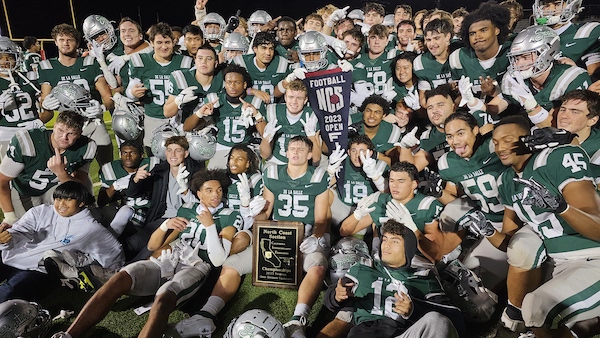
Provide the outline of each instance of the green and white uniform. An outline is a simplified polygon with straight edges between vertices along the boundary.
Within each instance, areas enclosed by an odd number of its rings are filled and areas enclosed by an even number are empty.
[[[413,72],[417,79],[417,86],[419,90],[431,90],[443,84],[449,83],[452,79],[450,64],[448,59],[444,64],[439,63],[429,51],[425,53],[417,56],[413,62]]]
[[[197,106],[208,93],[218,93],[222,91],[224,87],[223,81],[223,77],[221,73],[216,73],[213,78],[213,79],[208,87],[203,87],[196,78],[196,69],[189,69],[184,70],[177,70],[172,72],[169,77],[169,81],[172,85],[168,87],[168,95],[176,96],[180,94],[182,90],[195,85],[197,88],[193,93],[199,98],[187,104],[183,104],[181,108],[182,112],[182,122],[190,116],[197,107]]]
[[[586,68],[587,65],[596,63],[600,61],[600,23],[595,21],[583,23],[570,23],[555,30],[560,38],[560,49],[562,57],[566,57],[576,62],[579,67]]]
[[[377,152],[384,153],[391,149],[395,147],[394,144],[400,141],[401,131],[399,127],[386,121],[381,121],[379,128],[375,136],[371,140],[375,145],[375,149]],[[364,129],[361,129],[360,134],[365,135]]]
[[[274,99],[274,90],[280,81],[284,80],[289,72],[289,65],[287,59],[281,56],[275,56],[266,69],[260,69],[255,62],[255,54],[246,54],[237,56],[233,59],[233,63],[241,66],[247,69],[253,84],[252,88],[269,93],[272,102]]]
[[[590,158],[590,162],[593,176],[595,179],[597,185],[600,184],[600,132],[597,127],[593,127],[589,136],[580,146],[586,151]]]
[[[420,136],[420,145],[422,149],[432,155],[434,159],[434,161],[438,161],[441,156],[446,153],[450,151],[450,147],[446,140],[445,133],[440,132],[435,126],[431,126]]]
[[[286,105],[282,103],[283,104],[271,104],[266,107],[266,121],[268,122],[277,119],[277,125],[281,127],[276,134],[273,140],[274,141],[272,153],[272,157],[269,161],[273,160],[274,163],[279,165],[288,163],[288,159],[286,153],[287,147],[291,138],[298,135],[302,135],[306,136],[303,125],[300,121],[300,119],[306,120],[306,113],[313,115],[313,110],[307,106],[298,114],[294,116],[288,113]],[[317,131],[319,127],[317,123]]]
[[[392,49],[393,50],[386,51],[378,57],[374,59],[370,59],[367,52],[363,52],[356,58],[350,61],[354,68],[352,75],[352,82],[366,81],[368,84],[368,93],[359,93],[367,97],[373,94],[382,95],[387,88],[392,88],[392,71],[390,66],[391,60],[399,54],[398,50]]]
[[[12,74],[20,89],[14,93],[17,108],[10,111],[5,110],[0,117],[0,142],[8,143],[19,129],[32,129],[26,124],[39,118],[39,112],[37,106],[37,95],[35,89],[16,74]],[[8,78],[0,77],[0,92],[3,92],[9,89],[10,81]],[[37,85],[35,80],[31,82],[35,85]],[[6,147],[2,147],[4,152],[6,151]]]
[[[101,104],[102,100],[100,94],[96,89],[95,84],[98,79],[103,76],[100,66],[91,55],[86,57],[78,57],[72,66],[65,66],[60,63],[57,58],[46,59],[39,63],[39,78],[38,82],[42,85],[47,84],[53,87],[60,83],[69,82],[80,85],[90,92],[92,98],[98,100]]]
[[[35,74],[32,78],[37,79],[39,75],[38,74],[39,63],[43,60],[40,54],[26,51],[23,56],[23,62],[21,68],[21,72],[28,74]]]
[[[451,182],[462,189],[468,197],[477,203],[480,209],[492,223],[496,226],[498,231],[502,230],[502,222],[504,207],[498,199],[498,192],[496,179],[506,168],[495,153],[493,144],[490,138],[486,138],[483,142],[474,152],[472,156],[468,159],[462,158],[454,152],[449,152],[442,155],[438,161],[438,171],[440,176],[446,181]]]
[[[236,183],[240,181],[236,178],[238,176],[229,175],[231,183],[227,189],[226,200],[227,198],[227,206],[232,209],[239,211],[241,204],[237,187]],[[263,181],[262,174],[257,172],[248,177],[248,180],[250,184],[250,188],[251,198],[262,194],[263,186]]]
[[[443,208],[443,206],[438,200],[431,196],[427,196],[417,192],[412,199],[404,205],[409,211],[416,226],[422,233],[425,233],[425,225],[429,224],[438,218]],[[379,232],[383,224],[389,219],[386,215],[386,211],[387,203],[392,200],[391,194],[386,193],[380,195],[376,203],[374,204],[375,210],[370,213],[371,217]]]

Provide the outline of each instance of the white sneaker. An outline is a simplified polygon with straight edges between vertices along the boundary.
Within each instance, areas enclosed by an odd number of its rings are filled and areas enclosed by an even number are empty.
[[[213,320],[202,315],[197,314],[176,324],[175,329],[181,336],[182,338],[191,337],[197,337],[210,338],[212,334],[216,329],[216,327]]]
[[[285,332],[286,338],[306,338],[305,331],[305,326],[308,320],[304,317],[300,317],[300,319],[294,319],[289,321],[283,325]]]
[[[503,326],[507,329],[513,332],[522,332],[526,329],[524,321],[510,318],[507,313],[506,307],[503,311],[500,319]]]
[[[94,258],[90,255],[82,252],[78,250],[63,250],[61,253],[64,261],[68,264],[74,267],[81,267],[89,265],[94,262]]]

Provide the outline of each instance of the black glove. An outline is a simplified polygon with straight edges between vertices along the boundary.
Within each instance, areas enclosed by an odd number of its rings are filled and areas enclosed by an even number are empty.
[[[239,25],[239,16],[241,12],[241,10],[237,10],[236,14],[228,19],[227,25],[225,31],[228,33],[232,33]]]
[[[480,210],[476,210],[466,215],[466,221],[462,224],[464,228],[470,231],[477,236],[482,236],[487,237],[493,235],[495,231],[494,227],[489,220],[487,220],[484,214]]]
[[[523,192],[522,203],[524,205],[529,205],[537,207],[537,208],[550,210],[556,213],[563,213],[569,206],[562,196],[555,196],[545,187],[532,178],[530,179],[512,178],[516,182],[525,185],[525,188]]]
[[[520,138],[520,140],[528,151],[530,153],[538,152],[544,149],[566,144],[570,144],[574,138],[577,135],[563,129],[559,129],[551,127],[547,127],[534,130],[532,134]],[[522,149],[520,146],[516,152],[519,155],[524,154]]]
[[[426,194],[437,198],[441,197],[446,184],[437,172],[433,171],[426,167],[424,170],[424,177],[428,183],[428,187],[426,193]]]

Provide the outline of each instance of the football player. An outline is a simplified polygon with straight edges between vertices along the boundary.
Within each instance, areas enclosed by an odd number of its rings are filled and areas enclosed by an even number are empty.
[[[413,71],[413,67],[414,61],[417,56],[416,53],[408,51],[400,54],[393,59],[390,65],[393,71],[392,75],[393,81],[393,90],[385,93],[385,97],[387,101],[397,102],[401,100],[414,111],[420,110],[421,106],[419,99],[419,94],[417,90],[417,79]]]
[[[3,223],[12,224],[22,216],[31,207],[52,202],[52,192],[59,183],[74,180],[84,184],[91,190],[92,187],[88,172],[96,151],[96,144],[90,139],[80,134],[85,120],[81,115],[71,111],[60,113],[56,120],[53,130],[34,129],[20,131],[12,138],[7,152],[0,165],[0,203],[4,216]]]
[[[275,47],[276,43],[275,36],[267,32],[258,32],[252,42],[252,49],[254,54],[241,55],[234,58],[233,63],[243,67],[247,70],[252,80],[252,87],[248,94],[260,97],[266,103],[272,102],[275,97],[280,97],[283,95],[282,86],[278,84],[288,75],[288,62],[285,56],[275,55]]]
[[[290,82],[284,95],[285,103],[273,104],[268,105],[266,109],[267,113],[266,118],[267,123],[262,136],[262,141],[259,148],[261,157],[271,163],[279,165],[288,163],[286,152],[290,139],[298,135],[305,135],[316,145],[321,143],[320,136],[317,132],[319,131],[318,121],[316,116],[307,104],[308,100],[308,90],[302,81],[297,79]],[[313,164],[318,166],[321,156],[321,147],[315,146],[312,150],[312,154]]]
[[[161,251],[160,257],[136,262],[126,266],[112,278],[92,296],[66,332],[55,335],[57,337],[79,337],[104,318],[118,298],[125,294],[150,296],[156,294],[149,318],[140,334],[142,336],[160,336],[166,329],[169,315],[179,304],[190,298],[201,288],[209,273],[214,267],[220,267],[229,255],[233,236],[243,223],[240,214],[236,211],[223,207],[222,201],[224,184],[228,181],[223,173],[218,171],[202,170],[192,176],[191,188],[201,203],[185,203],[176,212],[176,216],[167,219],[153,232],[148,245],[148,249]]]
[[[128,68],[130,67],[124,67],[133,55],[139,53],[141,54],[153,52],[153,48],[151,44],[144,40],[143,32],[140,25],[135,21],[128,17],[121,18],[119,25],[119,36],[123,49],[123,54],[117,55],[115,54],[121,51],[115,50],[106,57],[109,61],[109,69],[119,76],[122,85],[125,89],[129,83]]]
[[[346,51],[344,54],[344,60],[351,60],[357,57],[360,53],[362,47],[365,42],[365,37],[362,33],[359,28],[353,28],[343,33],[342,38],[346,45]]]
[[[41,46],[39,41],[35,37],[31,36],[27,36],[23,39],[23,43],[22,45],[25,51],[23,55],[23,63],[21,66],[21,71],[25,73],[34,72],[33,79],[38,79],[38,69],[39,63],[43,60],[40,54]]]
[[[278,43],[275,49],[278,55],[285,57],[290,63],[294,63],[299,61],[297,53],[297,49],[298,43],[296,39],[297,31],[297,26],[295,21],[292,17],[284,16],[278,21],[277,28],[277,39]]]
[[[36,104],[38,91],[36,80],[30,81],[25,74],[19,71],[23,63],[21,51],[18,46],[7,37],[0,37],[0,109],[1,113],[0,122],[0,156],[5,156],[9,142],[18,131],[23,129],[28,130],[43,127],[43,124],[39,118],[38,105]]]
[[[577,146],[565,145],[545,149],[540,152],[517,155],[515,148],[521,137],[530,135],[529,124],[525,117],[512,116],[501,120],[494,128],[493,141],[496,153],[504,165],[510,167],[498,179],[498,193],[505,206],[503,224],[504,233],[495,232],[487,238],[508,247],[508,261],[514,271],[528,273],[527,277],[507,286],[518,288],[523,296],[521,310],[525,326],[533,328],[536,337],[570,336],[572,330],[579,336],[593,335],[597,332],[585,332],[574,323],[600,316],[600,309],[596,304],[586,305],[587,300],[596,297],[600,289],[594,286],[600,278],[598,265],[600,254],[600,204],[590,167],[589,158],[583,149]],[[542,284],[540,265],[546,254],[553,259],[553,276]],[[509,299],[517,308],[521,299]],[[512,238],[505,233],[514,232]]]
[[[450,43],[453,34],[452,30],[452,26],[448,21],[439,19],[434,19],[427,24],[424,29],[424,37],[427,50],[424,54],[417,56],[413,63],[414,71],[418,87],[420,103],[423,108],[426,104],[425,95],[425,91],[430,90],[442,84],[448,83],[451,79],[450,66],[448,60],[450,53]]]
[[[204,38],[215,50],[218,54],[221,52],[222,45],[221,44],[225,34],[226,23],[223,17],[217,13],[209,13],[201,19],[199,25],[202,31]]]
[[[345,306],[351,306],[353,310],[353,322],[355,326],[351,328],[347,337],[363,337],[373,335],[384,337],[458,337],[459,333],[464,331],[464,323],[459,309],[448,305],[448,300],[444,294],[438,280],[432,272],[427,273],[411,266],[412,258],[417,251],[417,240],[413,232],[407,226],[394,220],[387,220],[382,228],[382,241],[380,247],[381,261],[370,261],[369,264],[358,263],[352,266],[343,278],[335,285],[329,287],[325,295],[325,304],[331,311],[336,311]]]
[[[52,88],[63,82],[70,82],[80,85],[89,91],[96,104],[96,109],[90,109],[86,114],[87,121],[84,126],[83,135],[88,136],[93,139],[98,147],[96,158],[100,166],[113,160],[113,149],[111,140],[102,117],[103,111],[101,104],[108,110],[112,112],[113,106],[112,93],[94,56],[79,57],[77,50],[81,35],[73,26],[66,24],[61,24],[53,27],[52,34],[53,39],[58,49],[58,57],[45,60],[39,64],[39,82],[41,86],[41,104],[44,111],[40,112],[40,119],[45,123],[54,118],[54,111],[59,107],[59,102],[51,93]]]
[[[198,26],[190,24],[183,28],[183,41],[185,46],[185,50],[184,55],[191,56],[189,57],[195,58],[197,52],[200,46],[204,45],[205,40],[204,39],[202,31]]]
[[[226,36],[223,42],[222,52],[219,55],[219,62],[228,64],[232,62],[233,58],[237,56],[245,54],[248,51],[250,43],[247,38],[241,34],[237,32],[232,32]]]
[[[143,142],[147,153],[151,154],[150,148],[154,130],[165,122],[165,116],[162,111],[167,99],[168,90],[171,85],[169,78],[172,71],[192,68],[193,59],[187,56],[174,54],[174,47],[173,34],[169,25],[165,23],[158,23],[150,29],[150,37],[151,43],[154,48],[154,52],[146,54],[134,54],[129,61],[129,82],[125,93],[130,99],[139,100],[144,106],[144,137]]]
[[[420,52],[419,48],[415,48],[415,44],[418,43],[415,39],[417,34],[414,22],[407,20],[403,20],[396,25],[396,30],[397,42],[395,48],[400,51],[415,51]]]
[[[98,63],[106,81],[110,88],[114,90],[118,88],[118,84],[114,74],[112,72],[108,67],[106,60],[106,56],[114,50],[120,50],[122,46],[118,46],[118,39],[111,22],[103,16],[97,15],[89,15],[84,21],[82,25],[83,36],[87,43],[89,54],[95,58]]]

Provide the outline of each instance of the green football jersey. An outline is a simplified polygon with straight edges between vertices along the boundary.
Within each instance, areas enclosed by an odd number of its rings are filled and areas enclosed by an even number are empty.
[[[233,63],[246,68],[252,80],[253,84],[252,88],[269,93],[273,102],[274,98],[274,90],[280,81],[284,80],[289,72],[289,67],[287,59],[284,57],[276,55],[266,68],[261,70],[257,66],[254,59],[256,55],[252,54],[238,55],[233,59]]]
[[[368,93],[360,93],[367,96],[374,94],[382,95],[386,88],[392,88],[392,71],[390,66],[392,59],[396,57],[399,53],[395,48],[384,53],[375,59],[370,59],[367,52],[363,52],[356,58],[350,61],[354,68],[352,75],[352,82],[355,83],[359,81],[366,81],[368,85]]]
[[[401,134],[401,130],[397,125],[388,123],[387,121],[381,121],[379,128],[376,134],[372,139],[372,141],[375,145],[375,151],[383,153],[395,147],[393,144],[399,142]],[[361,128],[360,134],[365,136],[364,128]]]
[[[169,77],[169,81],[172,85],[168,89],[168,95],[177,96],[183,90],[194,85],[198,88],[192,92],[199,98],[187,104],[183,104],[181,108],[182,112],[182,121],[183,121],[192,114],[196,107],[208,93],[218,93],[223,90],[224,86],[223,81],[223,77],[221,73],[216,73],[213,78],[210,85],[207,87],[203,87],[198,81],[195,76],[196,70],[194,69],[187,69],[183,70],[177,70],[171,73]]]
[[[309,165],[306,173],[301,177],[292,179],[287,172],[287,165],[281,165],[267,164],[263,172],[263,179],[264,185],[275,197],[272,215],[272,219],[276,221],[294,221],[306,224],[314,225],[314,216],[315,200],[317,196],[326,191],[329,183],[329,177],[325,168],[321,167],[316,168]]]
[[[18,163],[22,163],[24,167],[20,174],[12,180],[12,186],[19,192],[21,196],[41,196],[49,189],[59,183],[59,181],[55,174],[47,167],[48,160],[55,155],[55,151],[50,143],[50,138],[53,130],[32,129],[34,130],[20,131],[11,139],[7,153],[9,158]],[[67,173],[72,174],[80,168],[92,162],[96,153],[97,146],[94,141],[82,135],[73,145],[62,153],[63,158],[67,160],[66,169]]]
[[[591,129],[590,136],[580,145],[587,153],[589,155],[592,172],[597,184],[600,184],[600,131],[595,127]]]
[[[179,208],[177,214],[178,217],[182,217],[190,221],[186,228],[177,236],[182,242],[186,242],[191,247],[196,249],[199,244],[198,256],[200,259],[214,267],[209,257],[208,246],[206,240],[206,228],[197,218],[200,203],[186,203]],[[225,228],[229,226],[232,226],[239,230],[243,225],[243,220],[239,212],[228,208],[223,208],[212,215],[218,234]]]
[[[430,126],[420,137],[420,142],[421,149],[426,151],[433,156],[434,160],[436,161],[444,154],[450,151],[450,147],[446,140],[445,133],[440,132],[436,127]]]
[[[212,116],[216,123],[218,129],[217,140],[218,145],[232,147],[237,144],[248,143],[256,127],[246,128],[241,118],[242,108],[242,104],[233,104],[227,101],[225,92],[224,91],[217,94],[210,92],[204,100],[204,103],[213,102],[217,101],[214,112]],[[265,114],[265,109],[263,101],[256,97],[250,95],[243,97],[243,100],[250,103],[264,116]]]
[[[171,61],[165,65],[159,64],[154,58],[154,52],[146,54],[135,54],[130,57],[128,74],[130,79],[139,79],[147,90],[144,96],[140,100],[144,105],[145,111],[145,115],[155,118],[165,119],[163,112],[163,107],[168,97],[169,91],[169,87],[172,85],[168,78],[173,71],[189,69],[193,66],[193,59],[189,57],[175,54],[172,57]]]
[[[38,80],[39,84],[47,84],[53,87],[60,83],[69,82],[77,84],[90,91],[91,97],[102,103],[100,94],[96,89],[95,84],[98,79],[104,76],[100,67],[93,56],[88,56],[84,58],[82,57],[77,58],[75,62],[72,66],[65,66],[60,63],[57,58],[53,58],[41,61],[39,64],[39,78]]]
[[[448,152],[441,156],[438,161],[438,171],[440,176],[445,180],[453,183],[464,191],[467,196],[478,204],[481,211],[485,214],[487,219],[493,222],[502,222],[504,207],[498,198],[497,178],[506,168],[495,153],[493,144],[491,138],[487,138],[475,151],[473,155],[468,159],[462,158],[454,152]]]
[[[276,159],[284,163],[289,162],[286,154],[287,147],[291,138],[298,135],[306,135],[305,133],[303,124],[299,120],[294,123],[291,123],[287,115],[287,108],[285,104],[271,104],[266,107],[266,120],[268,122],[277,119],[277,125],[281,127],[276,134],[274,138],[274,142],[272,154]],[[305,106],[299,116],[301,120],[306,120],[306,113],[313,115],[313,111],[309,106]],[[317,131],[319,127],[317,123]]]
[[[587,89],[592,82],[586,70],[576,66],[554,63],[547,78],[542,88],[539,92],[534,88],[529,79],[525,81],[529,86],[532,93],[534,93],[534,97],[540,106],[549,111],[553,108],[553,101],[557,100],[565,93],[578,89]],[[507,80],[502,80],[502,90],[505,94],[510,92],[510,85]],[[499,117],[494,118],[499,120]]]
[[[452,52],[449,57],[450,70],[453,80],[459,80],[462,75],[469,77],[473,85],[472,89],[474,94],[478,97],[481,96],[481,87],[479,78],[480,76],[484,78],[489,77],[496,80],[500,83],[509,66],[509,61],[506,55],[509,52],[511,43],[510,42],[506,42],[500,46],[500,49],[491,67],[484,69],[472,48],[468,47],[463,47]]]
[[[42,60],[42,58],[40,54],[32,52],[25,52],[23,56],[23,61],[21,67],[21,71],[25,73],[32,71],[37,71],[39,64]]]
[[[559,28],[558,31],[563,31],[559,33],[560,41],[560,50],[562,54],[562,57],[566,57],[577,63],[577,65],[585,69],[588,62],[593,63],[597,62],[597,54],[600,53],[600,24],[596,20],[591,22],[581,23],[570,23],[566,28],[564,27]]]
[[[236,176],[229,175],[231,183],[227,189],[226,200],[227,198],[227,206],[232,209],[239,211],[241,204],[239,197],[239,193],[236,185],[239,181]],[[248,180],[250,184],[250,188],[251,198],[262,194],[263,186],[263,182],[262,173],[258,172],[248,177]]]
[[[387,317],[396,320],[400,318],[399,314],[393,311],[393,307],[396,302],[394,295],[403,285],[408,291],[408,295],[414,298],[425,300],[437,295],[445,294],[438,280],[433,273],[410,267],[404,268],[392,268],[386,267],[380,262],[373,262],[371,266],[360,263],[353,265],[348,271],[345,276],[351,279],[354,284],[352,288],[353,297],[352,302],[354,309],[353,321],[355,325],[365,322],[373,321]]]
[[[353,165],[349,157],[347,157],[344,164],[345,171],[343,189],[343,196],[339,196],[342,202],[349,206],[356,205],[362,198],[371,194],[377,191],[371,179],[369,179],[361,168]],[[381,160],[377,160],[376,168],[383,171],[385,173],[389,172],[388,164]]]
[[[13,77],[19,86],[19,90],[14,92],[15,101],[17,104],[17,108],[10,111],[6,110],[3,111],[0,117],[0,130],[3,135],[0,135],[0,141],[9,141],[19,127],[18,124],[24,122],[36,120],[39,116],[37,105],[37,93],[35,89],[18,75],[13,73]],[[9,79],[4,77],[0,77],[0,92],[3,92],[9,89],[11,83]],[[2,127],[15,128],[12,132]],[[37,81],[31,81],[33,85],[37,86]]]
[[[449,83],[452,79],[452,78],[449,60],[442,64],[441,65],[429,51],[416,57],[413,63],[413,71],[417,81],[417,86],[419,90],[431,90],[443,84]]]
[[[572,257],[579,257],[577,253],[592,249],[596,253],[600,252],[600,242],[587,238],[575,230],[559,215],[548,210],[522,204],[525,186],[514,181],[513,178],[533,179],[547,189],[555,196],[559,196],[564,186],[574,181],[588,180],[593,181],[588,155],[580,146],[564,145],[554,148],[548,148],[531,156],[522,172],[518,174],[510,167],[498,179],[499,184],[498,189],[500,198],[504,205],[515,212],[520,220],[530,225],[542,239],[548,255],[558,261],[568,259]],[[586,254],[585,258],[595,256]]]
[[[411,217],[417,228],[423,233],[425,233],[425,225],[431,223],[438,218],[443,208],[443,206],[438,200],[431,196],[427,196],[417,192],[412,199],[404,205],[411,214]],[[375,210],[370,213],[372,220],[379,232],[383,224],[389,219],[386,215],[386,207],[388,202],[392,200],[391,194],[386,193],[380,195],[376,203],[374,204]]]

